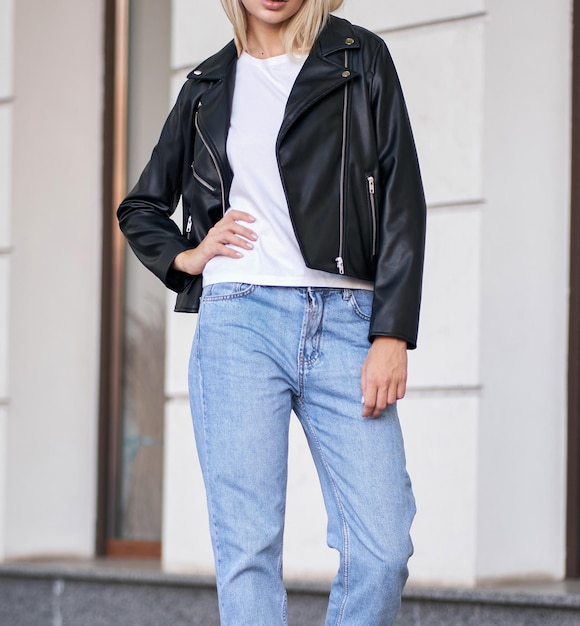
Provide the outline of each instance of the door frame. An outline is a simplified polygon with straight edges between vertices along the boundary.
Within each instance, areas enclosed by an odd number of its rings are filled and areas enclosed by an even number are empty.
[[[570,254],[569,348],[568,355],[568,457],[567,466],[568,482],[567,505],[567,546],[566,577],[571,578],[580,578],[580,248],[579,244],[580,240],[580,0],[574,0],[573,9],[572,106],[572,136]]]
[[[126,193],[127,179],[127,132],[129,45],[129,0],[105,0],[105,26],[104,59],[105,66],[104,95],[102,182],[103,195],[102,226],[103,239],[102,252],[100,374],[99,404],[96,551],[97,556],[161,558],[161,542],[124,540],[113,536],[115,508],[114,502],[118,502],[118,489],[120,473],[120,450],[119,427],[122,413],[123,333],[123,301],[126,245],[116,220],[116,209]]]

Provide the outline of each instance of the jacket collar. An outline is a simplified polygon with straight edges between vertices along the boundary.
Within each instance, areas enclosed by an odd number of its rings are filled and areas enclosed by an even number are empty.
[[[326,25],[310,53],[325,58],[334,53],[346,49],[354,49],[359,48],[360,44],[352,26],[349,21],[331,15]],[[232,40],[218,52],[201,63],[188,74],[188,78],[213,81],[222,79],[227,75],[230,64],[237,60],[237,52],[235,44]]]
[[[190,72],[187,77],[199,80],[219,80],[225,77],[232,62],[237,61],[237,50],[234,41],[232,40],[227,44],[218,52],[204,61]]]
[[[310,53],[293,87],[288,100],[284,117],[277,140],[278,147],[289,129],[302,114],[315,103],[332,92],[343,87],[359,75],[351,68],[348,51],[360,48],[360,43],[352,25],[347,21],[332,15]]]
[[[355,31],[348,21],[331,16],[312,49],[301,70],[289,97],[277,141],[278,145],[296,120],[313,104],[330,93],[340,88],[358,76],[352,68],[346,69],[344,50],[352,50],[360,47]],[[197,66],[187,77],[207,84],[197,110],[199,122],[206,138],[211,144],[228,180],[231,178],[231,171],[227,168],[226,145],[235,79],[235,63],[237,59],[237,52],[234,42],[230,41],[223,49]]]
[[[322,31],[314,47],[318,46],[321,55],[325,57],[335,52],[346,49],[354,49],[360,47],[360,43],[351,23],[344,19],[331,15],[325,27]]]

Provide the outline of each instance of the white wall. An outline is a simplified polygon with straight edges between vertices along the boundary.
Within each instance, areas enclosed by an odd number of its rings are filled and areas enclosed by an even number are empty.
[[[565,382],[569,189],[570,1],[460,0],[376,3],[369,0],[349,1],[342,14],[378,32],[386,39],[400,74],[416,136],[429,207],[424,299],[418,351],[411,353],[408,398],[399,405],[407,446],[407,459],[419,506],[413,532],[416,553],[410,563],[411,582],[470,585],[487,578],[540,576],[544,578],[562,578],[564,563],[565,493]],[[166,455],[163,562],[167,568],[212,571],[203,489],[194,449],[185,375],[194,322],[187,316],[169,315],[167,372]],[[316,477],[303,438],[295,429],[292,434],[285,564],[287,576],[327,578],[333,574],[334,558],[325,547],[325,518]],[[174,0],[174,32],[173,43],[174,95],[190,67],[224,43],[230,34],[219,8],[185,0]]]
[[[8,313],[10,258],[10,243],[11,153],[12,90],[13,34],[13,0],[0,0],[0,561],[3,557],[5,548],[5,508],[4,504],[6,471],[6,424],[9,399],[8,382]]]
[[[485,0],[439,0],[435,2],[431,0],[415,0],[411,3],[400,0],[379,3],[374,0],[346,0],[340,13],[345,17],[353,22],[376,32],[408,28],[413,29],[420,25],[463,18],[480,15],[485,9]]]
[[[476,579],[476,542],[477,434],[480,391],[479,354],[480,241],[481,235],[484,67],[484,16],[477,12],[478,6],[469,7],[474,12],[463,15],[466,6],[456,4],[449,16],[425,14],[423,24],[386,33],[385,37],[397,65],[406,96],[418,147],[429,209],[422,314],[418,350],[410,354],[409,395],[399,408],[406,440],[408,464],[418,503],[418,510],[413,529],[415,554],[410,563],[411,581],[444,584],[473,584]]]
[[[478,577],[526,576],[562,577],[564,572],[566,489],[566,403],[570,158],[571,2],[567,0],[502,1],[488,0],[490,16],[486,28],[485,141],[484,145],[485,203],[482,224],[482,345],[481,374],[483,390],[479,431],[478,490]]]
[[[21,0],[15,4],[12,187],[12,247],[10,284],[10,403],[8,407],[6,432],[5,553],[7,557],[66,554],[85,556],[93,555],[95,525],[100,293],[103,40],[103,2]]]

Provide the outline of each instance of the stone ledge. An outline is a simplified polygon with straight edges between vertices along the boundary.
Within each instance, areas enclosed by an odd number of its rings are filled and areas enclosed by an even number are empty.
[[[0,564],[0,623],[15,626],[38,626],[51,623],[81,623],[85,626],[98,626],[121,623],[157,626],[167,624],[173,626],[219,626],[214,578],[209,576],[163,572],[158,562],[97,559],[88,561],[25,561]],[[475,588],[445,588],[410,586],[406,589],[400,614],[396,622],[397,626],[495,626],[499,624],[514,626],[576,626],[580,623],[580,581],[568,581],[560,583],[528,583],[480,586]],[[318,626],[324,622],[329,583],[320,581],[287,581],[290,626]]]
[[[566,582],[542,583],[526,583],[497,585],[489,585],[472,588],[444,588],[411,586],[407,587],[404,594],[405,598],[414,600],[439,601],[452,603],[491,604],[505,606],[515,606],[580,609],[580,581],[564,581]]]
[[[0,578],[26,578],[108,582],[144,584],[185,587],[215,588],[215,580],[213,576],[162,571],[159,561],[112,559],[97,559],[93,560],[47,561],[40,560],[0,562]],[[437,602],[464,602],[485,604],[569,608],[580,608],[580,579],[560,582],[527,582],[483,585],[472,588],[409,585],[405,590],[404,597],[410,600],[421,600]],[[289,580],[285,584],[290,592],[327,595],[331,584],[325,581]]]

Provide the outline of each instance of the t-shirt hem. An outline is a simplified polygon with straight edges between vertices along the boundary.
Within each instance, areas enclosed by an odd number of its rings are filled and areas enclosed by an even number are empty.
[[[203,277],[203,287],[217,283],[232,282],[252,284],[263,286],[288,287],[310,287],[331,288],[360,289],[374,291],[374,286],[373,282],[350,277],[330,274],[326,277],[309,278],[292,276],[272,276],[266,275],[254,276],[230,274],[213,274],[209,277]]]

